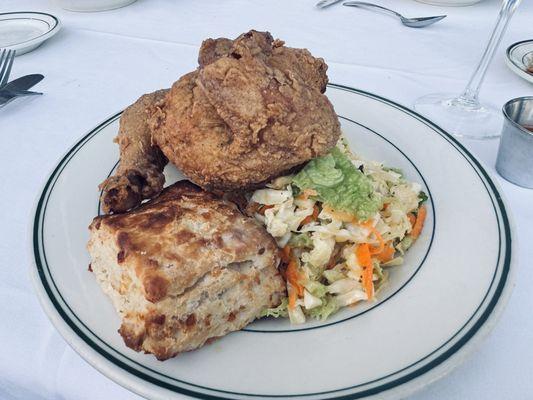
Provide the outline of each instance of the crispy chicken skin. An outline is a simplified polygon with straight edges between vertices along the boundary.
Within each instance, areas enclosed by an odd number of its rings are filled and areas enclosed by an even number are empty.
[[[215,61],[219,58],[227,55],[230,53],[233,42],[231,39],[223,38],[216,39],[206,39],[202,44],[199,52],[198,63],[200,68],[211,63]]]
[[[254,220],[240,213],[235,205],[201,189],[187,181],[181,181],[168,187],[156,198],[127,213],[96,217],[90,226],[90,237],[88,248],[91,258],[91,268],[105,293],[110,297],[122,320],[119,331],[126,345],[134,350],[152,353],[160,360],[165,360],[181,352],[193,350],[216,338],[241,329],[259,316],[264,308],[277,306],[286,295],[284,282],[277,268],[279,261],[279,251],[272,237]]]
[[[102,208],[105,213],[115,212],[123,212],[140,204],[142,200],[150,198],[158,194],[163,188],[164,182],[163,169],[167,162],[166,158],[157,146],[153,145],[151,132],[147,123],[148,113],[147,109],[164,98],[168,90],[159,90],[152,93],[143,95],[132,105],[127,108],[121,116],[119,132],[114,141],[120,146],[120,161],[117,172],[99,185],[102,192],[101,200]]]
[[[274,40],[269,33],[251,31],[232,41],[226,39],[206,40],[201,48],[199,58],[200,69],[184,76],[174,84],[164,101],[154,108],[150,122],[154,142],[160,147],[165,156],[193,181],[206,189],[227,191],[251,189],[279,176],[313,158],[327,153],[336,143],[340,135],[340,126],[332,105],[323,93],[327,82],[326,65],[322,59],[313,58],[307,50],[286,48],[282,41]]]

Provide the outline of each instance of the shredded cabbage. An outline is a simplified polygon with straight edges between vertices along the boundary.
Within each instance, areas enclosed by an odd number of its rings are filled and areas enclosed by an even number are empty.
[[[331,315],[338,311],[340,307],[336,300],[333,296],[326,295],[323,300],[323,304],[321,306],[311,309],[308,313],[310,317],[319,320],[325,320]]]
[[[313,242],[311,238],[310,234],[306,233],[296,233],[292,235],[288,243],[291,247],[296,248],[312,248],[313,246]]]
[[[286,317],[288,316],[288,312],[287,308],[288,306],[288,302],[287,298],[284,298],[279,306],[272,308],[268,308],[263,310],[260,315],[262,317],[272,317],[277,318],[282,317]]]

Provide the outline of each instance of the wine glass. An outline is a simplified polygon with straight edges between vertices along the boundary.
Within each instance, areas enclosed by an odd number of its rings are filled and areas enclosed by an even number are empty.
[[[516,7],[520,4],[521,0],[503,0],[502,5],[496,25],[481,59],[463,92],[458,96],[453,94],[441,93],[430,94],[417,99],[414,105],[415,109],[455,136],[476,139],[486,139],[499,137],[502,123],[502,115],[501,111],[489,105],[480,103],[478,97],[480,89],[490,64]]]

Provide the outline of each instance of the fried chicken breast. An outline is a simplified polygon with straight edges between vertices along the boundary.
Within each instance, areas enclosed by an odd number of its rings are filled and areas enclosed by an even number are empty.
[[[340,126],[332,105],[323,93],[327,82],[326,65],[322,59],[315,58],[306,50],[289,48],[266,32],[251,31],[232,41],[224,38],[204,41],[200,51],[198,70],[185,75],[173,85],[163,102],[154,108],[150,123],[154,142],[160,147],[165,156],[193,181],[204,188],[226,191],[248,190],[285,173],[311,159],[325,154],[335,145],[340,135]]]
[[[256,221],[241,214],[234,204],[218,198],[187,181],[181,181],[165,189],[159,196],[128,213],[96,217],[91,224],[88,248],[91,258],[91,268],[105,293],[110,297],[123,320],[119,331],[128,347],[153,354],[161,361],[183,352],[195,349],[211,340],[242,328],[258,317],[264,308],[278,306],[285,296],[285,284],[278,271],[279,253],[273,238]]]

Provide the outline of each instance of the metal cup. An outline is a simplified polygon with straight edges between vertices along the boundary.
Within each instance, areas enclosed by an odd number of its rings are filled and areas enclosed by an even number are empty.
[[[533,188],[533,97],[521,97],[509,101],[503,107],[504,120],[496,164],[496,169],[501,176],[507,180],[522,187]]]

